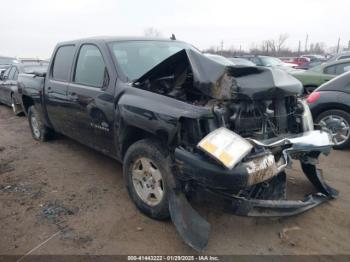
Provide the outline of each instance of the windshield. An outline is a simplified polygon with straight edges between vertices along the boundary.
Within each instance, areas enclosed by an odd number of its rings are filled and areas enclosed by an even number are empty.
[[[282,61],[280,59],[271,57],[261,57],[262,64],[265,66],[275,66],[282,65]]]
[[[16,59],[12,58],[0,58],[0,64],[4,64],[6,65],[18,63],[18,61]]]
[[[170,41],[158,41],[141,40],[137,41],[122,41],[114,42],[110,43],[110,47],[117,63],[122,71],[127,76],[128,80],[133,81],[139,78],[155,66],[170,56],[178,52],[183,49],[190,49],[198,51],[192,46],[188,44],[180,42]]]

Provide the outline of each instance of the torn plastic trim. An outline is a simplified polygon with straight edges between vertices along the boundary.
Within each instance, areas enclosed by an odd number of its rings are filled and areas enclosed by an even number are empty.
[[[328,185],[324,180],[322,176],[322,170],[316,168],[316,166],[312,164],[306,163],[305,164],[302,160],[301,162],[301,166],[304,173],[308,179],[314,186],[318,191],[332,199],[334,199],[338,196],[339,192],[335,189]]]
[[[176,192],[172,189],[170,189],[169,196],[169,209],[171,218],[178,232],[184,241],[191,247],[197,251],[203,251],[207,245],[209,237],[211,227],[209,223],[194,210],[185,197],[184,193],[180,192]]]
[[[291,216],[296,215],[302,213],[319,205],[329,200],[329,197],[321,193],[314,193],[306,196],[304,200],[262,200],[254,199],[236,198],[232,200],[232,212],[237,215],[243,216],[260,217],[274,217]]]
[[[298,134],[285,135],[282,137],[278,137],[267,140],[261,141],[249,138],[245,138],[250,141],[254,144],[254,145],[269,148],[280,146],[288,145],[289,144],[293,146],[289,151],[297,150],[306,151],[318,151],[327,152],[331,147],[333,145],[331,141],[331,137],[329,133],[321,130],[314,130]]]

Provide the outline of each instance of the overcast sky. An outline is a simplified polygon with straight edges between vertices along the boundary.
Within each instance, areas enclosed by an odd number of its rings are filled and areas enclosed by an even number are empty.
[[[282,33],[288,33],[287,45],[293,49],[297,49],[299,39],[304,47],[305,35],[309,33],[309,42],[323,42],[328,46],[335,46],[340,36],[342,45],[346,45],[350,39],[350,21],[349,16],[350,0],[241,0],[237,1],[229,0],[143,0],[123,0],[13,0],[9,1],[1,1],[0,24],[0,55],[48,58],[57,42],[91,36],[102,35],[128,36],[143,35],[145,28],[154,27],[161,31],[164,37],[168,37],[173,33],[180,39],[190,43],[201,49],[219,45],[222,39],[226,49],[232,46],[238,49],[240,45],[245,49],[249,49],[253,43],[259,44],[262,40],[276,38]]]

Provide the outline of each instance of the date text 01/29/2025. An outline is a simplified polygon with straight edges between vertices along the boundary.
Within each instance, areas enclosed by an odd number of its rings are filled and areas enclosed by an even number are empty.
[[[217,256],[204,255],[194,256],[175,256],[177,255],[169,256],[170,255],[164,256],[158,256],[160,255],[152,256],[153,255],[144,256],[140,255],[142,256],[128,256],[127,259],[129,261],[220,261],[219,257]]]

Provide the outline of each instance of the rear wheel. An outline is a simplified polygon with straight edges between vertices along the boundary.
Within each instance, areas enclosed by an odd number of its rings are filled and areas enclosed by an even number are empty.
[[[20,115],[23,111],[20,105],[19,106],[15,99],[13,93],[11,96],[11,106],[13,111],[16,116]]]
[[[167,178],[172,175],[171,174],[168,154],[159,143],[151,139],[145,139],[136,142],[128,149],[124,159],[123,170],[126,181],[129,194],[131,198],[139,210],[148,216],[155,219],[163,220],[169,218]]]
[[[321,126],[325,126],[331,132],[333,136],[334,148],[337,149],[342,149],[348,147],[350,144],[350,115],[348,112],[341,110],[329,110],[322,113],[317,117],[316,122],[320,124]]]
[[[41,118],[39,113],[37,111],[34,106],[30,106],[28,110],[28,119],[32,135],[35,140],[42,141],[46,141],[52,138],[54,133],[52,129],[48,128],[43,122]]]

